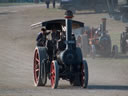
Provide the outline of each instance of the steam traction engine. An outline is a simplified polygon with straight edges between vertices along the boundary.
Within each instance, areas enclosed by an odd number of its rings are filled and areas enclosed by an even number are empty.
[[[89,37],[90,52],[90,53],[94,59],[95,55],[95,53],[97,53],[103,56],[107,57],[112,56],[116,58],[117,58],[118,54],[118,46],[117,45],[113,45],[113,48],[112,45],[111,39],[110,35],[109,35],[107,30],[106,29],[106,18],[102,18],[102,24],[100,24],[100,28],[96,29],[92,29],[90,39]]]
[[[97,53],[103,56],[110,56],[111,52],[111,39],[109,35],[108,33],[107,35],[106,26],[106,20],[104,17],[102,20],[102,24],[100,24],[100,28],[96,29],[92,28],[90,33],[89,36],[90,34],[89,38],[90,52],[90,53],[93,57],[95,54],[96,53]]]
[[[113,48],[111,48],[112,44],[111,45],[111,40],[110,36],[107,31],[106,28],[106,18],[103,18],[102,21],[102,25],[101,23],[99,28],[94,28],[90,29],[87,31],[85,31],[83,35],[79,36],[80,38],[81,39],[77,41],[82,41],[80,42],[82,47],[81,49],[86,53],[85,57],[86,55],[87,57],[87,53],[88,55],[89,53],[92,58],[95,58],[95,55],[98,54],[102,55],[103,56],[107,57],[112,55],[113,57],[117,57],[118,53],[118,49],[117,45],[113,45]],[[86,47],[83,46],[87,45],[86,46]]]
[[[45,26],[47,30],[48,29],[53,25],[57,26],[58,29],[60,25],[65,26],[66,26],[66,31],[65,35],[62,35],[66,38],[65,39],[61,39],[53,43],[54,40],[47,40],[47,42],[46,46],[38,46],[35,48],[34,57],[34,67],[33,65],[34,71],[34,80],[35,86],[45,86],[47,82],[47,76],[51,81],[51,87],[54,88],[52,89],[57,88],[60,77],[61,78],[69,81],[71,85],[77,86],[81,86],[84,88],[86,88],[88,84],[88,69],[87,62],[84,60],[83,59],[81,49],[78,47],[76,47],[76,40],[74,39],[74,35],[72,35],[72,26],[74,22],[77,24],[74,25],[78,25],[74,20],[72,20],[73,15],[71,11],[66,11],[65,15],[65,19],[67,20],[52,20],[48,22],[42,23],[42,26]],[[60,44],[65,45],[65,48],[60,45]]]
[[[128,52],[128,27],[126,27],[126,32],[122,32],[120,36],[120,48],[122,53],[125,54]]]

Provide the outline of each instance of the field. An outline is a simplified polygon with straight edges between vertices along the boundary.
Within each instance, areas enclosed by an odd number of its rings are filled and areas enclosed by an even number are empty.
[[[38,33],[39,31],[40,33],[40,28],[36,29],[31,29],[30,25],[37,22],[54,19],[60,18],[64,18],[64,10],[56,9],[52,9],[52,6],[50,6],[50,9],[46,9],[44,4],[29,4],[31,5],[12,6],[8,6],[0,7],[0,96],[128,96],[128,56],[125,56],[121,54],[120,55],[118,59],[110,58],[97,57],[96,59],[86,58],[89,68],[89,84],[87,89],[83,89],[79,87],[74,87],[69,84],[69,82],[60,80],[58,88],[59,89],[53,90],[50,87],[50,83],[48,80],[48,83],[46,87],[34,87],[33,80],[33,55],[34,49],[36,45],[36,41],[35,40]],[[123,23],[119,21],[116,21],[110,18],[109,17],[107,13],[99,14],[91,13],[88,11],[80,11],[75,14],[73,19],[81,21],[85,23],[85,25],[91,26],[98,27],[101,22],[101,18],[107,17],[107,29],[111,35],[112,41],[113,44],[117,44],[119,48],[120,33],[124,31],[127,24]]]

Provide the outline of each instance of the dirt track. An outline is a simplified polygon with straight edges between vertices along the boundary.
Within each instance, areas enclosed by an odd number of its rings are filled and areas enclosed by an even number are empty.
[[[37,22],[58,18],[63,18],[64,11],[63,10],[53,9],[45,9],[45,5],[37,5],[22,6],[8,7],[0,7],[0,96],[55,96],[128,96],[128,57],[123,57],[123,56],[117,59],[109,58],[97,58],[94,60],[90,58],[87,58],[87,60],[89,68],[89,84],[88,89],[82,89],[79,87],[74,87],[70,86],[68,82],[64,81],[60,81],[59,86],[57,90],[51,90],[50,85],[49,81],[46,87],[34,87],[33,80],[33,66],[32,68],[33,60],[33,52],[35,45],[35,39],[37,35],[37,34],[40,30],[39,29],[33,30],[31,30],[30,25]],[[96,26],[96,27],[100,24],[101,20],[99,20],[103,17],[107,17],[108,19],[107,24],[107,28],[109,31],[112,38],[112,42],[119,45],[119,36],[122,31],[124,31],[126,24],[124,24],[119,21],[115,21],[109,18],[107,14],[90,14],[86,11],[87,12],[79,12],[76,14],[74,19],[79,20],[85,22],[86,25]]]

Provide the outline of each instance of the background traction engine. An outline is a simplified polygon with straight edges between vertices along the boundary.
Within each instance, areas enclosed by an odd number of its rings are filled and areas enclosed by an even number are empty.
[[[81,42],[82,46],[86,45],[89,46],[82,50],[86,50],[86,54],[91,54],[89,55],[93,58],[95,58],[96,54],[98,54],[105,57],[108,57],[112,55],[112,56],[117,57],[118,53],[118,49],[117,45],[113,45],[113,47],[112,49],[111,38],[106,29],[106,18],[103,18],[102,20],[102,24],[100,24],[100,27],[95,29],[96,28],[93,28],[87,31],[85,36],[85,34],[84,33],[81,37]],[[83,42],[85,43],[82,43],[82,41],[83,39],[84,40]]]
[[[86,60],[83,60],[81,49],[78,47],[76,47],[76,43],[75,39],[72,39],[72,19],[73,15],[71,11],[66,11],[65,15],[66,21],[65,19],[66,31],[66,40],[64,41],[66,46],[66,48],[62,50],[55,50],[53,46],[53,51],[55,51],[57,52],[52,54],[54,55],[50,56],[49,57],[48,50],[47,46],[41,47],[37,47],[35,48],[34,59],[34,80],[35,86],[45,86],[47,82],[47,77],[50,79],[51,83],[51,87],[54,89],[58,87],[58,83],[60,78],[64,79],[62,80],[67,80],[69,81],[71,85],[77,86],[81,86],[84,88],[86,88],[88,84],[88,68]],[[52,45],[55,46],[57,45]]]
[[[103,18],[102,20],[102,24],[100,24],[100,29],[94,30],[95,32],[92,31],[93,35],[92,36],[90,36],[94,38],[89,42],[93,42],[91,44],[91,49],[93,50],[90,50],[92,54],[98,53],[99,54],[103,56],[110,56],[111,54],[111,39],[109,34],[107,34],[106,25],[106,18]],[[96,53],[93,53],[94,52]]]
[[[128,51],[128,27],[126,27],[126,32],[122,32],[120,36],[120,47],[121,53],[126,54]]]

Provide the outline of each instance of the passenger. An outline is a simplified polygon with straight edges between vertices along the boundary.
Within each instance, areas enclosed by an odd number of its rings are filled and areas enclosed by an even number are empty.
[[[58,29],[54,28],[52,30],[51,36],[52,34],[52,40],[56,40],[55,41],[60,39],[60,32],[56,30]]]
[[[50,32],[47,33],[45,28],[41,28],[41,31],[43,31],[39,33],[36,40],[37,42],[37,46],[45,46],[46,40],[47,40],[47,36]]]
[[[65,40],[66,40],[65,36],[63,32],[60,32],[60,40],[59,38],[57,48],[59,51],[63,51],[66,47]]]

